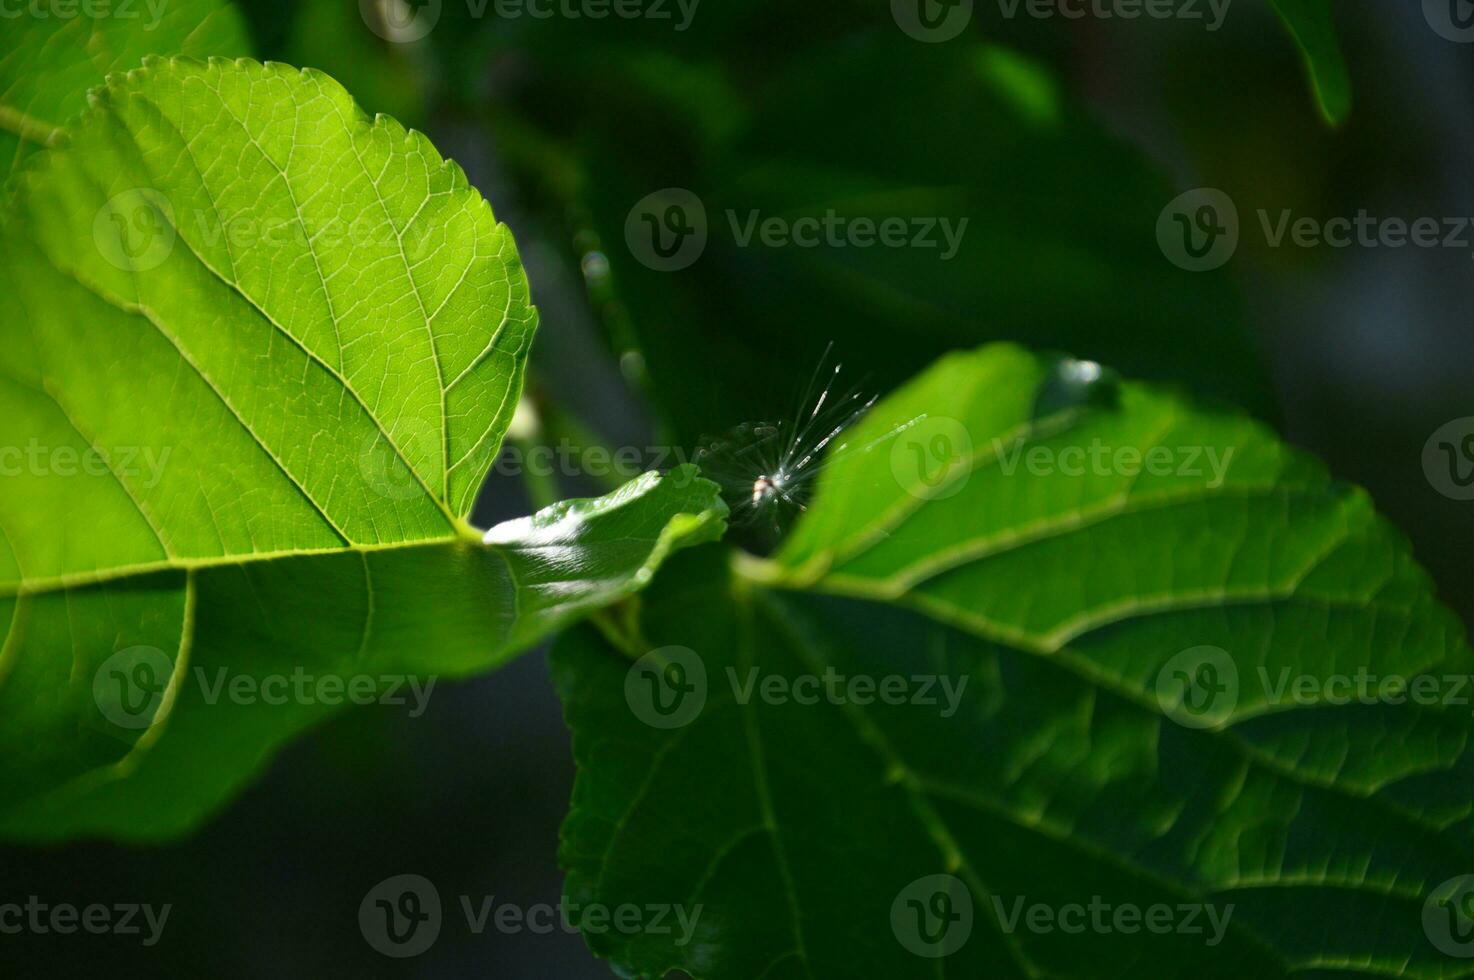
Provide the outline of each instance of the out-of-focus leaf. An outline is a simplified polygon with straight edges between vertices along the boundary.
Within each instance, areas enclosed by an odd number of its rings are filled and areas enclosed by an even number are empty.
[[[1352,87],[1348,69],[1335,32],[1333,0],[1273,0],[1274,8],[1300,47],[1318,104],[1326,120],[1335,126],[1343,123],[1350,114],[1352,103]]]
[[[337,0],[297,0],[286,14],[292,22],[280,60],[294,65],[319,69],[330,75],[353,94],[355,101],[371,113],[383,112],[413,127],[422,125],[424,90],[427,84],[428,66],[409,60],[405,46],[390,43],[367,27],[365,19],[375,6]]]
[[[0,183],[29,155],[56,138],[57,131],[85,108],[87,90],[101,84],[109,73],[137,67],[146,55],[237,56],[251,54],[245,30],[233,6],[223,0],[171,0],[162,4],[106,4],[104,16],[89,16],[90,5],[72,6],[73,17],[64,17],[65,5],[42,5],[6,16],[4,30],[0,32]]]
[[[792,408],[824,345],[832,340],[849,371],[878,388],[893,386],[947,350],[1003,338],[1104,359],[1138,376],[1181,383],[1271,416],[1271,398],[1227,272],[1186,272],[1165,259],[1156,242],[1157,219],[1177,193],[1143,158],[1085,118],[1046,72],[1004,48],[958,40],[945,45],[922,45],[893,28],[826,43],[759,73],[739,64],[681,57],[677,52],[618,49],[585,76],[572,69],[550,84],[567,98],[553,98],[538,84],[527,95],[527,112],[543,131],[569,130],[576,214],[587,214],[593,234],[582,240],[596,302],[616,331],[616,344],[638,349],[660,406],[683,441]],[[675,226],[706,229],[687,266],[673,269],[655,253],[700,235],[676,236]],[[905,227],[887,246],[871,230],[887,219]],[[784,244],[764,243],[763,222],[779,227]],[[580,101],[597,93],[597,111],[579,115]],[[536,151],[522,161],[530,173],[545,154]],[[671,187],[691,194],[647,197]],[[795,226],[807,242],[788,240]]]

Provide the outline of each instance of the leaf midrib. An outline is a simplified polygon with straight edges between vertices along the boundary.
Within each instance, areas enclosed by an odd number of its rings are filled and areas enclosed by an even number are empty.
[[[340,547],[295,549],[234,555],[168,559],[155,562],[129,564],[99,570],[0,583],[0,598],[36,595],[103,584],[131,578],[176,571],[184,572],[257,565],[288,559],[358,553],[367,554],[439,547],[454,544],[499,551],[500,547],[484,544],[480,534],[468,525],[462,524],[455,533],[438,538],[389,543],[349,544]]]

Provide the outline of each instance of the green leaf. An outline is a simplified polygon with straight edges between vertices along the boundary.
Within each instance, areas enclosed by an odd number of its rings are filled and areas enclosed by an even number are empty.
[[[66,4],[40,5],[41,17],[30,9],[7,18],[0,42],[0,185],[21,161],[56,138],[61,128],[86,107],[87,90],[102,84],[108,74],[137,67],[146,55],[239,56],[251,53],[244,26],[234,8],[221,0],[171,0],[162,4],[105,4],[106,16],[89,16],[90,5],[71,6],[72,16],[65,16]]]
[[[1329,124],[1339,125],[1349,117],[1352,104],[1352,87],[1348,69],[1335,32],[1333,0],[1272,0],[1274,8],[1294,38],[1302,53],[1321,112]]]
[[[31,838],[93,833],[147,839],[181,832],[220,806],[284,739],[343,703],[343,686],[283,694],[274,678],[364,678],[364,695],[495,666],[560,623],[639,588],[670,549],[719,535],[723,519],[715,488],[688,469],[644,477],[601,501],[571,501],[481,535],[465,521],[518,400],[536,316],[512,238],[455,165],[389,118],[366,119],[342,88],[321,73],[247,62],[154,61],[103,89],[66,144],[28,167],[0,235],[0,636],[0,833]],[[230,692],[237,682],[260,690],[244,701]]]
[[[1335,483],[1315,464],[1242,417],[1208,412],[1152,387],[1114,381],[1088,363],[1044,360],[1009,345],[949,356],[875,409],[846,440],[858,448],[908,419],[912,427],[872,450],[837,453],[809,510],[775,560],[725,559],[713,548],[678,559],[641,598],[642,616],[617,650],[585,628],[561,640],[554,661],[580,771],[562,848],[572,906],[676,905],[697,925],[688,933],[589,931],[588,943],[624,974],[655,977],[680,968],[699,980],[762,977],[1114,976],[1470,975],[1424,921],[1441,887],[1474,865],[1474,743],[1465,695],[1474,659],[1458,625],[1364,493]],[[1441,703],[1351,698],[1332,685],[1297,699],[1280,686],[1286,676],[1324,684],[1362,668],[1376,678],[1435,678]],[[1115,910],[1167,908],[1172,931],[1113,928]],[[1093,926],[1091,902],[1105,903],[1105,927]]]

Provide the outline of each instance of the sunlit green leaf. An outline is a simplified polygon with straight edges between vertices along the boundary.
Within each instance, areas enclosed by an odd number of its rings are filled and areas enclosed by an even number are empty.
[[[384,117],[371,121],[323,74],[249,62],[156,61],[111,83],[62,147],[27,169],[0,236],[0,615],[5,637],[0,660],[0,831],[25,838],[90,833],[149,838],[182,831],[221,804],[277,744],[344,701],[344,678],[366,684],[360,696],[491,667],[569,618],[638,589],[670,549],[720,533],[722,512],[713,487],[686,469],[642,478],[606,499],[565,503],[482,535],[465,521],[517,403],[536,317],[513,241],[487,204],[423,137]],[[238,680],[257,693],[232,694]]]

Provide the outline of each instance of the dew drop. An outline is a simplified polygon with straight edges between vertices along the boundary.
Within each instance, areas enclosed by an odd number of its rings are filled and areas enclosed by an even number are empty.
[[[1098,362],[1065,357],[1054,363],[1039,386],[1034,403],[1033,417],[1039,419],[1068,410],[1087,407],[1110,408],[1116,405],[1119,392],[1119,378],[1116,373],[1104,368]]]

